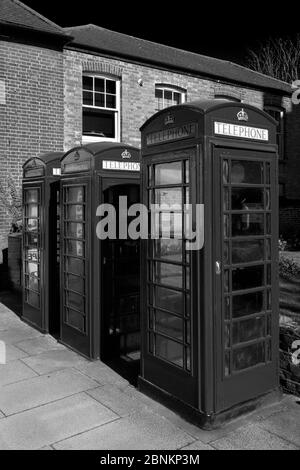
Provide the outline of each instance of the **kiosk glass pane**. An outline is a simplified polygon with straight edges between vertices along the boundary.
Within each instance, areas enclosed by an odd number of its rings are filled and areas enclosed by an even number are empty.
[[[156,331],[167,335],[178,340],[183,340],[183,322],[181,318],[174,316],[164,312],[156,311]]]
[[[221,216],[224,221],[223,238],[222,262],[226,267],[223,271],[223,303],[224,373],[225,377],[259,365],[266,363],[266,358],[268,330],[267,326],[268,312],[272,306],[271,290],[266,288],[271,284],[271,265],[269,261],[271,254],[271,245],[268,236],[271,232],[272,220],[270,212],[271,204],[271,193],[268,184],[270,180],[266,171],[268,167],[264,161],[248,161],[244,159],[230,158],[228,154],[221,165],[223,176],[223,184],[221,204]],[[243,346],[243,343],[254,343]]]
[[[40,292],[41,288],[40,279],[40,274],[41,250],[40,243],[41,239],[40,235],[41,225],[41,190],[38,188],[24,188],[23,194],[24,206],[24,230],[23,234],[24,254],[24,276],[25,302],[36,308],[40,308]]]
[[[248,188],[232,188],[232,210],[245,211],[254,210],[264,210],[264,189]]]
[[[184,367],[183,359],[184,355],[183,354],[183,348],[181,344],[173,341],[161,336],[156,335],[155,340],[155,347],[156,355],[161,358],[169,362],[182,368]]]
[[[182,262],[183,250],[182,240],[170,239],[161,239],[154,242],[154,250],[155,252],[154,257],[157,258],[167,260],[167,261]]]
[[[156,268],[155,274],[156,280],[159,284],[163,284],[172,287],[179,288],[183,288],[183,270],[182,266],[177,266],[172,264],[162,263],[155,263],[155,270]]]
[[[63,213],[64,219],[63,223],[64,229],[64,241],[63,245],[65,289],[64,290],[64,320],[67,325],[85,334],[87,326],[85,317],[86,309],[86,285],[85,281],[86,275],[86,263],[85,259],[86,245],[86,233],[85,229],[86,219],[86,186],[70,186],[63,187],[63,194],[64,206]]]
[[[155,232],[160,239],[150,240],[148,279],[148,305],[153,305],[153,309],[148,309],[149,345],[148,350],[150,354],[171,364],[181,368],[190,375],[192,366],[191,362],[192,350],[191,326],[190,265],[190,255],[185,249],[184,227],[188,228],[183,208],[183,201],[186,203],[190,202],[190,162],[189,157],[192,152],[184,151],[182,155],[182,160],[173,162],[150,165],[148,169],[149,181],[149,203],[154,202],[160,206],[165,204],[172,211],[166,209],[158,211],[155,218]],[[176,158],[180,157],[178,151]]]
[[[166,163],[155,166],[155,185],[157,186],[178,184],[181,185],[183,181],[182,168],[182,162],[174,162],[170,163]]]
[[[232,263],[235,264],[249,263],[259,261],[264,261],[265,257],[264,240],[244,241],[245,240],[236,241],[236,240],[232,242]]]
[[[162,308],[166,310],[171,311],[178,314],[182,314],[184,306],[184,297],[182,292],[177,291],[160,287],[156,287],[155,294],[155,304],[158,308]]]
[[[231,180],[231,184],[250,184],[259,185],[264,184],[264,164],[259,162],[239,161],[232,161]]]

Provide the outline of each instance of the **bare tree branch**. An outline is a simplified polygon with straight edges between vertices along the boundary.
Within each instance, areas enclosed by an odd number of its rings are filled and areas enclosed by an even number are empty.
[[[288,38],[286,39],[279,38],[273,39],[269,39],[265,44],[261,44],[257,50],[249,50],[247,59],[246,60],[246,65],[253,70],[275,78],[290,83],[299,79],[300,67],[300,35],[299,35],[293,40]]]

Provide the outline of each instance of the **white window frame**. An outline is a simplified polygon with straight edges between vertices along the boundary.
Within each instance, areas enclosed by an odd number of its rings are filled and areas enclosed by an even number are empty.
[[[163,108],[161,109],[167,109],[167,106],[166,108],[165,103],[164,92],[168,91],[174,93],[181,95],[181,103],[179,104],[183,104],[186,103],[187,99],[187,91],[181,88],[174,86],[159,84],[158,83],[155,87],[155,93],[156,95],[156,91],[159,90],[163,92]],[[156,110],[159,111],[157,108],[157,99],[155,95],[156,105]]]
[[[121,80],[113,76],[99,74],[93,73],[83,73],[82,77],[88,77],[114,81],[116,84],[116,108],[110,108],[87,105],[83,104],[83,91],[85,91],[82,86],[82,111],[85,109],[95,109],[114,112],[115,116],[115,138],[111,138],[95,136],[84,135],[82,130],[82,144],[101,142],[105,141],[112,142],[121,142]],[[93,90],[93,94],[95,93]]]

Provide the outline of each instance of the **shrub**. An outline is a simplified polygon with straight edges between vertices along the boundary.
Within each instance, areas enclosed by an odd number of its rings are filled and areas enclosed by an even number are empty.
[[[283,238],[282,236],[279,240],[279,250],[281,251],[285,251],[287,247],[288,243],[287,241],[283,239]]]
[[[11,226],[10,233],[17,233],[22,231],[22,200],[21,189],[17,185],[13,177],[8,172],[7,176],[0,181],[0,205],[8,214],[11,220]]]
[[[300,274],[300,266],[292,259],[286,257],[282,255],[280,255],[279,268],[279,272],[281,277],[287,279],[291,279],[289,278],[295,277]]]

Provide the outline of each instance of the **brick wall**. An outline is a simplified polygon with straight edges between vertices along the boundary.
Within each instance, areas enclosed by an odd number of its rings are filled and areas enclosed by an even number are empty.
[[[146,120],[156,112],[155,91],[155,84],[165,84],[185,89],[187,90],[187,100],[191,101],[199,99],[211,99],[218,95],[226,96],[241,100],[245,103],[253,105],[263,109],[265,96],[263,92],[253,90],[238,86],[224,85],[217,81],[203,79],[187,74],[180,74],[141,65],[132,64],[124,61],[104,58],[71,50],[65,50],[64,55],[65,90],[65,150],[81,144],[82,126],[82,73],[86,72],[111,75],[121,79],[121,141],[140,147],[140,134],[139,129]],[[139,86],[139,79],[143,79],[143,87]]]
[[[280,207],[280,235],[283,235],[284,239],[295,234],[300,234],[300,206],[298,207]]]
[[[63,53],[58,51],[10,42],[0,41],[0,82],[5,84],[5,100],[0,98],[0,185],[6,180],[7,173],[12,174],[17,186],[20,187],[22,175],[22,165],[29,158],[46,152],[63,150],[64,131],[63,114]],[[0,250],[7,245],[7,235],[10,225],[10,220],[4,209],[0,207]]]

